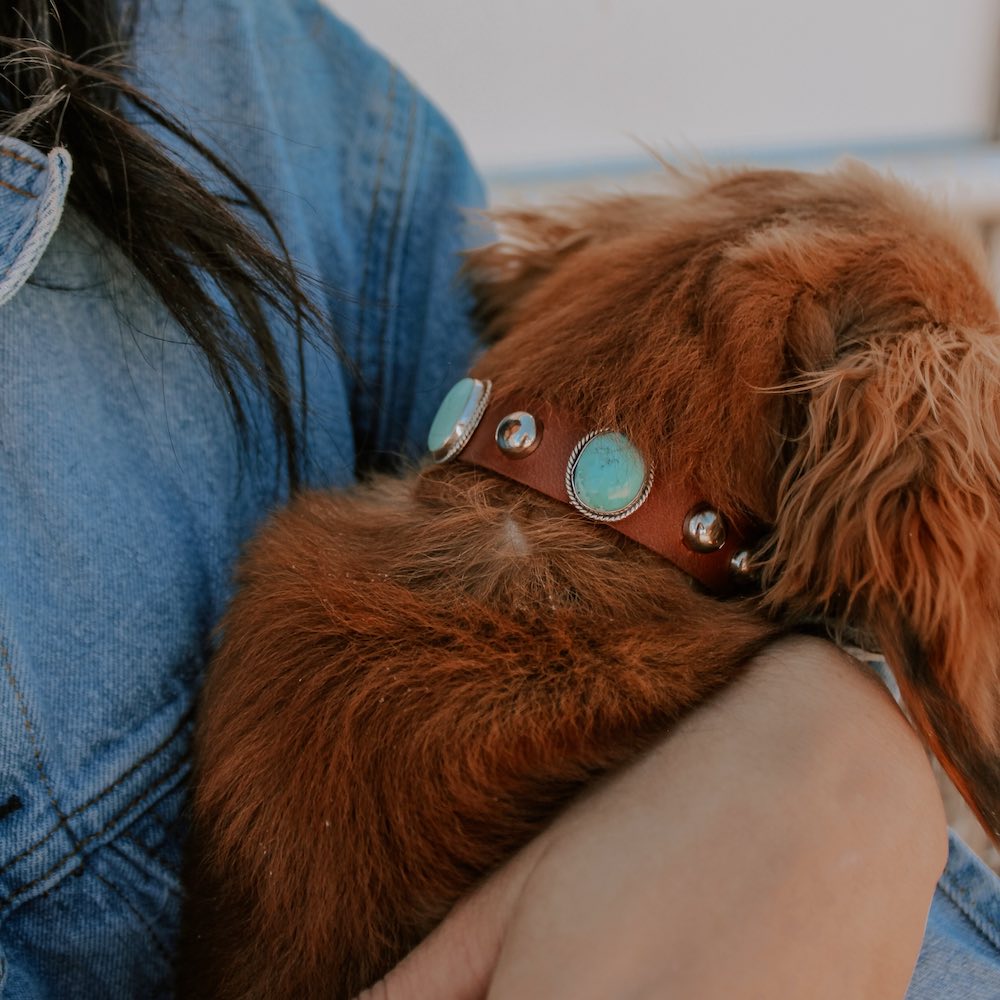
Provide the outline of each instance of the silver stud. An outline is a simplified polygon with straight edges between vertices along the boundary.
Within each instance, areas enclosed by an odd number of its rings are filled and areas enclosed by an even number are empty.
[[[754,581],[756,575],[754,569],[752,562],[752,556],[749,550],[745,549],[740,549],[732,555],[729,564],[730,570],[733,577],[738,583],[749,583]]]
[[[710,507],[702,506],[694,509],[686,517],[683,526],[683,539],[686,546],[694,552],[707,553],[718,550],[724,545],[726,537],[725,523],[722,515]]]
[[[517,411],[504,416],[498,424],[495,436],[496,443],[501,452],[512,458],[522,458],[534,452],[540,442],[543,429],[541,422],[531,414],[524,411]]]

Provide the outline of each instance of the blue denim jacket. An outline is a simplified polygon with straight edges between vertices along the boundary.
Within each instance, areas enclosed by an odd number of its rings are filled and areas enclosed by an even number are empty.
[[[256,445],[246,452],[199,353],[125,265],[71,210],[60,215],[72,167],[65,152],[46,156],[10,138],[0,140],[0,801],[0,990],[5,998],[152,997],[169,993],[179,909],[179,849],[193,697],[240,545],[282,493],[275,487],[276,454],[265,409],[250,413]],[[136,47],[139,82],[231,162],[268,203],[300,268],[319,280],[309,288],[338,332],[353,367],[318,342],[308,349],[307,477],[314,484],[347,485],[375,453],[416,452],[446,387],[463,375],[472,346],[466,303],[456,279],[457,251],[467,238],[461,207],[481,204],[481,187],[450,127],[401,75],[312,0],[158,0],[144,4]]]
[[[70,211],[59,221],[72,166],[65,152],[42,153],[0,137],[0,717],[0,990],[4,997],[155,997],[169,992],[179,910],[179,849],[193,697],[240,545],[282,493],[274,484],[275,457],[267,433],[247,455],[196,350],[122,262]],[[415,452],[444,388],[463,372],[472,341],[455,275],[455,251],[467,239],[458,209],[480,201],[478,184],[451,130],[404,78],[312,0],[161,0],[145,4],[136,50],[141,83],[239,169],[272,208],[297,263],[320,280],[315,291],[366,387],[320,343],[306,350],[311,413],[306,434],[309,479],[316,484],[346,485],[375,453]],[[910,997],[975,999],[1000,997],[1000,895],[996,879],[956,841],[936,899]]]

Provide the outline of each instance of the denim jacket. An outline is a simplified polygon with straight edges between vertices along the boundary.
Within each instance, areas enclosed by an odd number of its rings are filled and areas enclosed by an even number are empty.
[[[264,403],[248,413],[253,445],[245,449],[198,351],[122,260],[63,203],[73,168],[65,151],[46,155],[10,138],[0,140],[0,982],[3,998],[150,997],[169,994],[179,913],[182,812],[194,696],[241,544],[285,490],[276,484],[277,455]],[[238,169],[270,208],[315,300],[338,334],[347,362],[314,335],[305,359],[310,406],[305,435],[306,477],[313,484],[345,485],[382,455],[417,454],[440,397],[465,371],[473,340],[455,268],[468,229],[461,209],[481,204],[481,187],[451,129],[404,77],[313,0],[158,0],[144,4],[134,50],[139,83]]]
[[[169,994],[180,902],[180,851],[193,699],[239,548],[284,490],[275,481],[276,455],[268,434],[258,433],[252,451],[245,450],[197,351],[117,254],[63,204],[73,168],[66,152],[41,153],[13,139],[0,137],[0,741],[0,992],[5,998],[150,997]],[[298,266],[318,279],[313,294],[340,338],[348,364],[321,342],[310,343],[304,356],[311,409],[305,433],[308,481],[343,486],[381,456],[415,452],[444,389],[462,373],[473,342],[455,273],[456,252],[468,238],[459,209],[480,202],[479,186],[451,129],[402,76],[313,0],[159,0],[144,5],[136,46],[137,81],[236,167],[272,209]],[[913,999],[1000,997],[1000,897],[997,880],[954,839],[911,990]],[[250,424],[267,428],[263,406]]]

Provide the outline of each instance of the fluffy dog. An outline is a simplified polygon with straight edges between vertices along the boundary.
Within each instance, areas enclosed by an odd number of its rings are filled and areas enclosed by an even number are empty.
[[[751,171],[683,179],[671,195],[611,198],[552,212],[523,211],[500,217],[509,239],[470,254],[469,266],[489,347],[472,374],[492,381],[494,402],[523,410],[532,404],[573,427],[624,433],[659,478],[713,507],[731,525],[759,525],[757,590],[721,600],[679,566],[556,499],[465,461],[429,464],[406,479],[383,479],[348,493],[303,495],[278,514],[248,549],[201,704],[194,800],[196,860],[185,967],[196,992],[217,996],[348,997],[381,975],[435,926],[458,898],[538,832],[585,783],[636,754],[670,724],[739,674],[742,664],[782,631],[817,624],[885,651],[914,723],[995,837],[1000,831],[997,696],[1000,548],[1000,323],[975,240],[913,194],[855,164],[825,175]]]

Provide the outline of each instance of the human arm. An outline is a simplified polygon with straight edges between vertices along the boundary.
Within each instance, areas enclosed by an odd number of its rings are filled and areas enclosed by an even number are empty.
[[[419,998],[643,998],[660,996],[749,998],[780,996],[902,998],[918,953],[931,894],[945,859],[944,817],[931,772],[914,734],[886,693],[851,660],[827,644],[799,637],[776,645],[749,665],[746,678],[688,718],[648,754],[595,789],[453,912],[433,935],[367,996],[374,1000],[415,1000]]]

